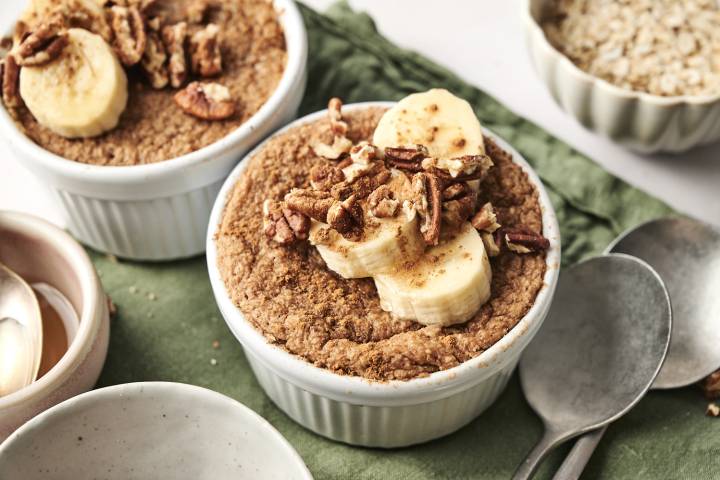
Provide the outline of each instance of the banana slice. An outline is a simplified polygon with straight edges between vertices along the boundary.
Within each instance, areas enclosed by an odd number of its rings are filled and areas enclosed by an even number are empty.
[[[492,274],[488,258],[481,237],[471,224],[466,221],[452,237],[442,239],[439,245],[429,249],[413,265],[401,265],[392,273],[375,275],[374,279],[380,299],[381,307],[398,318],[411,319],[426,325],[450,325],[464,322],[470,319],[489,298]]]
[[[68,138],[91,137],[99,135],[116,127],[127,103],[128,96],[126,75],[110,46],[99,36],[83,29],[69,29],[68,34],[69,42],[60,56],[50,63],[40,66],[22,68],[20,75],[20,93],[27,107],[39,123],[60,135]]]
[[[418,216],[414,208],[403,207],[394,218],[376,218],[368,214],[366,205],[366,224],[365,237],[359,242],[349,241],[323,223],[313,222],[310,233],[310,242],[315,246],[329,268],[345,278],[362,278],[393,270],[398,263],[416,260],[425,251],[425,244],[420,233]],[[388,184],[394,191],[400,204],[407,200],[412,191],[409,179],[402,172],[394,172]]]
[[[442,89],[433,89],[426,92],[412,94],[401,100],[383,115],[374,133],[373,143],[380,148],[422,145],[427,147],[430,155],[441,160],[448,160],[467,155],[477,155],[485,153],[483,136],[480,124],[469,103]]]

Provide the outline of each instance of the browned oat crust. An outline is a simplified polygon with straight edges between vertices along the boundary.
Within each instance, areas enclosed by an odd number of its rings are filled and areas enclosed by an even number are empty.
[[[286,48],[284,35],[271,2],[264,0],[225,0],[216,3],[219,7],[210,10],[208,20],[220,26],[222,42],[223,70],[221,75],[209,80],[227,86],[237,104],[237,111],[231,118],[221,121],[204,121],[184,114],[172,101],[177,89],[153,90],[137,67],[128,72],[129,92],[128,106],[117,128],[97,138],[72,140],[61,137],[38,124],[26,108],[20,109],[18,121],[27,136],[43,148],[68,159],[90,164],[119,166],[153,163],[187,154],[220,140],[250,118],[267,100],[278,85],[286,64]],[[192,0],[159,0],[160,6],[170,22],[183,19],[185,8]],[[189,25],[189,35],[204,27],[199,25]]]
[[[451,327],[425,327],[413,321],[398,321],[382,310],[372,279],[346,280],[328,270],[315,248],[305,242],[290,247],[277,245],[263,236],[261,206],[266,198],[281,199],[291,188],[308,186],[308,173],[313,165],[328,161],[318,158],[309,146],[332,138],[327,119],[294,128],[273,139],[253,158],[230,195],[217,239],[219,269],[233,301],[250,321],[272,342],[318,366],[338,373],[359,376],[374,380],[409,379],[452,367],[478,355],[503,337],[528,311],[542,286],[546,266],[544,253],[521,255],[505,252],[491,260],[493,269],[492,296],[473,319],[464,324]],[[490,201],[496,206],[500,222],[509,227],[524,224],[536,231],[541,231],[542,219],[536,191],[523,171],[511,161],[510,156],[488,139],[486,148],[496,164],[481,188],[480,203]],[[350,126],[349,137],[355,141],[369,139],[384,109],[373,108],[346,116]]]

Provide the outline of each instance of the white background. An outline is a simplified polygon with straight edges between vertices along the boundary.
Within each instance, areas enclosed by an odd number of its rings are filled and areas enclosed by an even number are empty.
[[[524,45],[524,34],[519,12],[521,0],[351,0],[351,6],[370,13],[375,19],[382,33],[401,46],[416,50],[457,73],[466,80],[494,95],[516,112],[529,118],[600,163],[613,173],[668,202],[677,209],[720,226],[720,145],[707,147],[684,154],[643,156],[628,151],[583,129],[556,106],[533,70]],[[34,213],[62,225],[62,220],[39,184],[20,164],[0,139],[0,208]],[[9,25],[23,2],[16,0],[1,0],[0,5],[0,24]],[[322,9],[331,4],[333,0],[304,0],[312,7]]]

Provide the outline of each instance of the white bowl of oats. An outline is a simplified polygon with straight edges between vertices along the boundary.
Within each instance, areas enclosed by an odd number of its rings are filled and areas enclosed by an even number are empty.
[[[538,72],[558,104],[586,127],[633,149],[643,152],[680,152],[720,140],[720,9],[715,0],[629,0],[625,2],[606,0],[525,0],[523,11],[530,54]]]

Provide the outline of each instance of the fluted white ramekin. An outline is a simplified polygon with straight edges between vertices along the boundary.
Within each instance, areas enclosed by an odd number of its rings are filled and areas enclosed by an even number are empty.
[[[222,139],[202,149],[174,159],[146,165],[116,167],[90,165],[66,160],[43,149],[23,134],[4,109],[0,108],[0,128],[21,163],[41,179],[55,199],[65,218],[70,232],[82,242],[96,249],[126,258],[142,260],[167,260],[192,256],[204,252],[208,219],[213,203],[223,181],[244,153],[270,133],[295,117],[305,89],[306,77],[307,39],[303,20],[293,0],[273,0],[285,34],[287,49],[287,65],[278,87],[259,111],[237,129]]]
[[[66,352],[57,364],[40,378],[28,386],[8,395],[0,397],[0,443],[17,428],[32,417],[56,404],[90,389],[95,385],[105,361],[108,347],[110,326],[106,296],[93,265],[84,249],[67,233],[43,220],[26,214],[0,211],[0,261],[31,283],[43,282],[53,286],[63,293],[74,307],[80,321],[78,329]]]
[[[247,165],[247,159],[264,146],[260,145],[238,165],[223,186],[212,212],[207,239],[207,254],[209,273],[215,298],[228,325],[242,345],[258,381],[274,403],[298,423],[320,435],[351,444],[378,447],[398,447],[424,442],[456,431],[482,413],[502,392],[524,349],[540,327],[548,312],[556,286],[560,264],[560,233],[553,208],[540,180],[518,153],[493,133],[485,130],[501,147],[512,153],[516,163],[521,166],[538,190],[543,217],[543,234],[550,240],[544,284],[533,306],[524,318],[500,341],[477,357],[451,369],[434,373],[427,377],[404,381],[375,382],[357,377],[340,375],[315,366],[268,342],[231,301],[218,269],[215,237],[230,193]],[[375,107],[390,107],[393,103],[371,102],[344,106],[345,111]],[[301,123],[313,121],[326,116],[326,110],[302,118],[279,131],[276,135]]]
[[[541,21],[552,12],[553,0],[523,0],[522,13],[530,55],[537,71],[559,106],[574,117],[584,126],[630,148],[644,153],[659,152],[681,152],[697,146],[714,142],[720,139],[720,94],[711,96],[686,96],[664,97],[621,88],[583,71],[549,43],[540,25]]]

